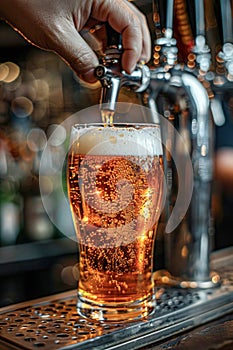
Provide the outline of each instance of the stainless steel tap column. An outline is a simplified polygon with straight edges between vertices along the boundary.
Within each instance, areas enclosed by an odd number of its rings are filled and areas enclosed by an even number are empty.
[[[195,67],[191,69],[186,65],[177,63],[178,51],[175,39],[172,38],[173,28],[171,28],[171,15],[164,32],[164,37],[158,38],[155,44],[161,56],[160,65],[151,71],[151,82],[150,87],[151,91],[148,101],[149,106],[154,104],[158,112],[169,120],[174,127],[173,132],[165,130],[163,133],[165,149],[169,144],[168,157],[165,161],[165,173],[167,177],[167,185],[168,193],[161,225],[166,226],[164,235],[166,279],[161,274],[161,280],[171,284],[179,285],[183,287],[193,287],[208,288],[218,285],[220,277],[210,271],[210,253],[212,246],[212,221],[210,212],[213,174],[213,128],[209,97],[203,83],[210,67],[210,51],[205,39],[204,18],[204,5],[202,1],[196,1],[196,38],[193,53],[196,58]],[[189,151],[192,167],[192,174],[185,175],[193,178],[193,186],[191,200],[185,214],[182,209],[182,203],[177,203],[180,188],[185,186],[184,182],[180,184],[177,174],[176,164],[171,161],[171,157],[176,157],[178,152],[184,152],[178,144],[177,133],[182,137],[184,144]],[[175,214],[176,220],[170,221]],[[171,12],[171,3],[169,10]]]
[[[143,90],[148,89],[142,99],[143,103],[151,109],[156,118],[160,113],[161,119],[155,121],[161,123],[165,151],[164,170],[167,183],[167,198],[160,225],[164,232],[165,276],[157,274],[158,280],[161,276],[161,281],[183,287],[200,288],[208,288],[218,286],[220,279],[218,275],[210,271],[210,254],[212,247],[212,237],[213,233],[211,213],[211,203],[213,172],[213,126],[208,87],[210,85],[207,78],[211,64],[210,50],[206,42],[204,23],[204,6],[203,1],[196,1],[196,16],[198,16],[195,43],[192,50],[195,63],[192,67],[179,61],[178,48],[173,29],[174,1],[168,1],[168,10],[166,18],[166,28],[160,31],[158,29],[158,21],[161,16],[154,14],[155,30],[161,33],[155,42],[157,64],[149,67],[140,64],[132,74],[128,75],[121,70],[120,60],[121,52],[107,50],[99,67],[96,68],[96,75],[102,82],[101,109],[106,117],[106,111],[110,111],[112,118],[120,87],[126,84],[143,95]],[[192,170],[187,173],[186,177],[191,177],[187,181],[179,176],[179,170],[174,162],[184,151],[188,152]],[[153,8],[157,11],[159,7],[155,0]],[[182,164],[183,170],[185,173],[186,163]],[[111,120],[107,117],[104,122]],[[188,203],[187,207],[184,211],[184,206]],[[183,147],[180,142],[182,138]]]

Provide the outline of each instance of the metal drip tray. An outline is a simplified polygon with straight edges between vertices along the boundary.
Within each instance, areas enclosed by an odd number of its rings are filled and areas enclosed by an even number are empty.
[[[155,315],[136,323],[112,324],[91,322],[78,316],[76,309],[76,291],[69,292],[30,302],[11,306],[0,309],[0,350],[21,349],[34,349],[39,348],[48,350],[59,349],[93,349],[97,350],[112,349],[137,349],[156,343],[182,331],[188,330],[194,327],[215,319],[230,312],[233,307],[233,250],[230,249],[216,253],[213,260],[213,267],[220,273],[222,280],[221,287],[205,290],[157,287],[156,296],[157,303]]]

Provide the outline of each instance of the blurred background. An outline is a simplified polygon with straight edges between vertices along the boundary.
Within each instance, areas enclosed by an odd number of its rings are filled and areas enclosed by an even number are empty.
[[[98,84],[90,87],[80,83],[71,70],[53,53],[45,52],[30,45],[9,26],[0,21],[0,307],[13,303],[55,293],[77,287],[77,244],[69,239],[50,221],[41,199],[39,185],[39,170],[40,160],[47,141],[54,130],[61,122],[74,113],[89,106],[97,104],[99,100],[100,88]],[[233,80],[216,87],[216,92],[224,112],[224,118],[215,127],[215,174],[213,188],[214,250],[233,245]],[[175,25],[181,60],[186,61],[195,36],[195,18],[191,1],[176,0]],[[207,35],[214,59],[222,44],[221,23],[219,16],[219,1],[206,1],[207,15]],[[152,43],[154,39],[154,23],[152,7],[152,1],[136,1],[136,5],[146,14],[151,29]],[[50,203],[51,215],[64,220],[62,213],[62,203],[58,193]],[[61,128],[61,136],[56,141],[51,152],[58,155],[65,152],[66,130]],[[123,89],[120,99],[138,103],[136,95]],[[44,178],[49,190],[56,194],[57,181]],[[56,171],[58,157],[52,156],[50,167]],[[221,65],[214,66],[213,71],[221,70]],[[156,57],[152,51],[152,64]]]
[[[79,110],[98,103],[99,95],[99,86],[90,88],[81,85],[70,69],[54,54],[40,50],[30,45],[9,26],[0,21],[0,49],[1,53],[0,62],[0,302],[1,306],[23,300],[68,289],[76,285],[74,266],[77,260],[77,248],[76,243],[66,237],[50,220],[43,206],[40,194],[39,183],[39,173],[40,159],[48,138],[59,124],[68,117]],[[50,163],[50,168],[56,171],[59,155],[65,150],[66,130],[61,127],[59,131],[60,135],[52,145],[53,158]],[[51,199],[50,207],[52,215],[63,221],[62,212],[62,205],[58,194]],[[56,193],[57,180],[44,177],[43,181],[47,184],[48,191]]]

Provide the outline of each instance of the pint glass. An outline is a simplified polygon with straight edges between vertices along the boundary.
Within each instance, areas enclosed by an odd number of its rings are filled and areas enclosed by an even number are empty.
[[[67,176],[69,200],[79,248],[79,270],[77,309],[79,314],[88,318],[103,321],[124,321],[135,320],[145,317],[153,312],[155,308],[154,291],[154,283],[152,278],[154,241],[162,204],[164,176],[163,172],[162,151],[159,126],[154,124],[115,124],[107,127],[102,124],[77,124],[72,127],[68,163]]]

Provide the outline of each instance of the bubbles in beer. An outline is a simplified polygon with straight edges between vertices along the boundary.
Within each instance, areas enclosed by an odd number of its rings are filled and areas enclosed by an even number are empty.
[[[117,130],[112,127],[106,130],[94,128],[84,132],[72,146],[68,161],[68,186],[71,208],[79,244],[80,256],[80,266],[79,295],[83,298],[104,304],[132,302],[146,300],[153,290],[152,270],[153,258],[153,248],[157,225],[161,209],[163,190],[163,165],[159,145],[149,132],[143,135],[140,130]]]
[[[103,300],[112,300],[116,298],[120,301],[141,298],[152,289],[151,275],[153,246],[156,227],[160,213],[163,176],[161,157],[156,156],[140,157],[130,156],[124,157],[118,156],[76,155],[69,158],[69,189],[71,205],[79,242],[81,271],[79,286],[85,294],[89,291]]]

